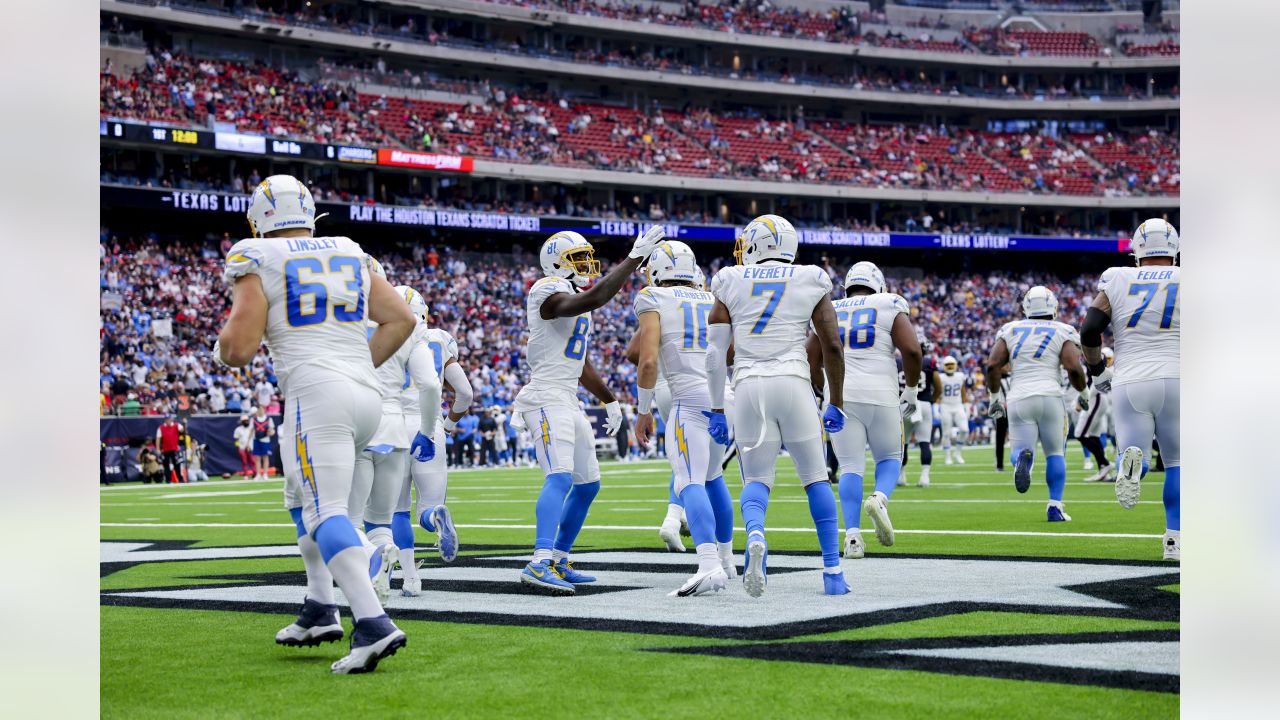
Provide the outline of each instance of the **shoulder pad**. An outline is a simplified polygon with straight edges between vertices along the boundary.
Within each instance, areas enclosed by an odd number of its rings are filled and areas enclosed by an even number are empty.
[[[633,312],[637,317],[641,314],[647,312],[655,312],[659,310],[657,299],[657,295],[652,287],[645,287],[638,292],[633,301]]]
[[[259,246],[256,238],[242,240],[234,245],[227,254],[223,275],[223,279],[230,283],[243,276],[260,272],[264,258],[264,253]]]

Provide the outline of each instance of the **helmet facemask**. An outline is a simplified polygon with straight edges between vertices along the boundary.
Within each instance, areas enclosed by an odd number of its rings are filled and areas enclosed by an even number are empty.
[[[570,248],[560,255],[558,263],[560,267],[572,270],[574,274],[571,279],[574,284],[580,286],[586,285],[588,280],[601,276],[601,265],[599,261],[595,260],[593,248],[580,246]]]

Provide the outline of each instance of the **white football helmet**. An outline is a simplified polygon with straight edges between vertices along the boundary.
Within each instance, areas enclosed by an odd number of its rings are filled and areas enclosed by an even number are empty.
[[[1114,351],[1109,347],[1104,346],[1101,350],[1101,353],[1104,359],[1108,366],[1114,365]]]
[[[271,231],[301,227],[315,231],[316,207],[311,193],[299,179],[289,175],[273,175],[262,181],[254,190],[251,196],[247,216],[254,237],[260,237]]]
[[[874,263],[867,261],[862,261],[853,265],[847,272],[844,285],[846,291],[855,286],[865,287],[870,289],[873,293],[882,293],[886,291],[886,283],[882,272]]]
[[[950,374],[955,372],[958,368],[958,361],[954,356],[948,355],[943,358],[942,363],[942,367],[945,373]]]
[[[1058,301],[1055,294],[1045,286],[1036,286],[1027,291],[1022,300],[1021,305],[1025,318],[1043,318],[1056,319],[1058,308]]]
[[[707,286],[705,274],[700,266],[695,266],[695,278],[694,283],[697,288],[704,291],[708,289]]]
[[[402,285],[395,287],[396,292],[404,298],[412,313],[416,316],[425,320],[428,314],[428,307],[424,297],[416,290],[408,286]]]
[[[693,251],[686,243],[678,241],[664,241],[658,245],[648,258],[648,281],[650,285],[659,285],[665,281],[681,281],[696,283],[700,274]]]
[[[1147,220],[1138,226],[1132,237],[1131,250],[1136,259],[1140,260],[1148,257],[1174,257],[1178,256],[1180,239],[1176,229],[1163,219],[1156,218]]]
[[[766,214],[756,218],[748,224],[736,240],[734,256],[738,264],[755,264],[772,259],[790,263],[794,262],[798,246],[798,234],[790,222],[778,215]]]
[[[550,236],[544,243],[540,252],[540,262],[542,269],[547,276],[560,277],[570,280],[574,285],[579,287],[587,285],[590,279],[601,276],[601,265],[594,257],[594,248],[582,235],[574,231],[561,231]]]

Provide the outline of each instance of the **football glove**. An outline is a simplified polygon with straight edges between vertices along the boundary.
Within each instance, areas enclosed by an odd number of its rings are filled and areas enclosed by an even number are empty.
[[[1099,392],[1110,392],[1112,386],[1113,374],[1112,368],[1108,367],[1100,374],[1093,378],[1093,389]]]
[[[830,433],[835,433],[841,431],[844,427],[846,415],[842,409],[833,405],[828,405],[823,414],[823,426],[826,431]]]
[[[433,440],[418,432],[412,442],[410,450],[411,455],[417,462],[427,462],[434,458],[436,451],[435,444]]]
[[[906,387],[901,391],[900,402],[900,409],[903,420],[908,419],[914,415],[918,408],[918,395],[919,391],[917,387]]]
[[[606,417],[604,428],[607,435],[612,436],[616,436],[621,426],[623,417],[619,402],[613,401],[605,405]]]
[[[1082,390],[1080,391],[1077,400],[1080,407],[1081,411],[1086,411],[1089,409],[1093,391],[1088,385]]]
[[[643,259],[647,258],[661,241],[665,238],[665,229],[660,225],[655,224],[638,234],[634,243],[633,248],[629,254],[629,258]]]
[[[993,419],[998,419],[1006,417],[1006,400],[1002,390],[991,395],[988,410],[988,416]]]
[[[726,417],[723,412],[719,412],[703,411],[703,414],[709,419],[708,432],[714,442],[721,445],[728,445],[729,441],[729,434]]]

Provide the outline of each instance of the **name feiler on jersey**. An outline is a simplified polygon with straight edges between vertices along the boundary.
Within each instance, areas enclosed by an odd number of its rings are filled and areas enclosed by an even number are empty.
[[[823,296],[830,294],[833,285],[827,273],[817,266],[776,264],[766,260],[766,264],[726,267],[717,273],[711,283],[711,293],[726,306],[734,322],[734,385],[747,377],[793,375],[809,380],[809,371],[805,343],[813,310]]]
[[[240,240],[228,253],[224,278],[229,282],[248,274],[259,274],[269,306],[265,337],[282,390],[289,395],[289,378],[298,368],[309,365],[327,368],[377,390],[381,390],[368,348],[366,329],[368,314],[367,300],[371,274],[368,257],[357,243],[346,237],[255,238]]]
[[[897,407],[899,401],[898,367],[892,336],[892,327],[899,314],[909,314],[908,305],[902,297],[891,293],[877,293],[840,299],[834,302],[838,329],[844,350],[845,369],[844,392],[846,402],[856,402],[874,405]]]
[[[1111,328],[1114,338],[1115,363],[1113,385],[1156,379],[1180,378],[1180,313],[1178,307],[1181,268],[1176,266],[1146,266],[1142,267],[1113,267],[1104,272],[1099,281],[1099,290],[1105,292],[1111,307]]]
[[[583,368],[592,327],[589,312],[576,316],[544,320],[540,313],[540,306],[555,293],[575,293],[573,286],[566,278],[544,277],[533,284],[527,297],[526,310],[530,330],[527,352],[531,373],[530,381],[521,389],[516,398],[516,409],[521,412],[552,404],[568,404],[577,409],[576,391]]]
[[[1061,381],[1060,358],[1063,345],[1068,342],[1080,345],[1079,333],[1071,326],[1057,321],[1040,319],[1024,319],[1007,323],[999,331],[997,338],[1005,341],[1016,380],[1008,391],[1007,401],[1036,396],[1062,397],[1063,392]]]
[[[669,385],[672,401],[698,407],[710,407],[710,400],[705,364],[705,355],[707,348],[707,318],[715,300],[710,293],[689,287],[665,287],[651,286],[640,290],[634,301],[634,311],[637,317],[646,312],[658,312],[660,319],[661,331],[659,360],[659,377],[666,379]]]

